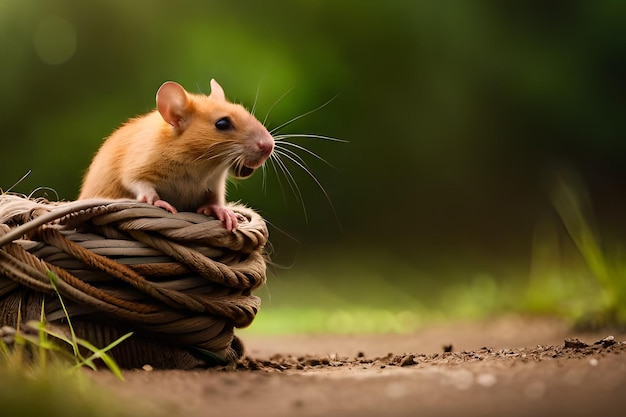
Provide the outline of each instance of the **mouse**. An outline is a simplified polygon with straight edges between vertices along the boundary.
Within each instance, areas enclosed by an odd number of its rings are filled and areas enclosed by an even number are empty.
[[[173,81],[163,82],[156,94],[156,109],[144,115],[130,119],[106,138],[93,158],[85,174],[78,199],[100,198],[123,199],[132,199],[162,208],[172,213],[180,211],[192,211],[219,219],[229,232],[238,228],[238,216],[226,204],[226,184],[229,176],[241,179],[249,178],[270,156],[274,149],[275,141],[264,125],[241,105],[228,101],[222,87],[214,79],[210,81],[211,90],[209,95],[189,93],[179,84]]]

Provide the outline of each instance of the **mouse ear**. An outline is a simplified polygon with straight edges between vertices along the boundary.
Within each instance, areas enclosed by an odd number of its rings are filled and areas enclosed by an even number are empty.
[[[211,92],[210,97],[212,97],[219,100],[226,101],[224,90],[222,88],[215,80],[216,79],[212,79],[210,83],[211,87]]]
[[[169,81],[163,84],[157,91],[156,98],[157,109],[166,122],[178,129],[184,128],[184,123],[187,118],[189,99],[186,91],[181,85],[175,82]]]

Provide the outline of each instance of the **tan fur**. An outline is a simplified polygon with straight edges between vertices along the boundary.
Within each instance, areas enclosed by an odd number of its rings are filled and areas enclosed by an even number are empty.
[[[207,204],[215,204],[223,207],[225,203],[225,180],[237,157],[240,163],[254,170],[262,165],[273,149],[273,139],[264,126],[241,106],[226,101],[218,84],[212,82],[213,92],[208,96],[187,93],[174,82],[170,89],[180,88],[184,98],[184,103],[179,103],[178,96],[170,94],[157,95],[157,110],[140,117],[128,121],[107,138],[94,158],[84,178],[79,199],[102,197],[137,199],[154,204],[154,198],[166,201],[179,211],[195,211]],[[231,119],[233,128],[225,131],[216,128],[216,122],[225,116]],[[171,125],[164,120],[172,116]]]

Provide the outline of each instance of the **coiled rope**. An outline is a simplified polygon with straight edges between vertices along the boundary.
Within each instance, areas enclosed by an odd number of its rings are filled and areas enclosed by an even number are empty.
[[[61,203],[34,200],[3,193],[0,197],[0,325],[18,326],[18,317],[22,322],[39,318],[43,302],[47,322],[65,324],[65,314],[50,282],[50,270],[58,277],[57,288],[67,308],[73,326],[79,337],[104,346],[131,329],[136,334],[115,348],[114,357],[124,367],[139,367],[145,364],[163,368],[181,368],[230,362],[242,354],[242,344],[234,337],[234,328],[246,327],[253,321],[260,305],[260,299],[250,293],[266,282],[265,247],[269,234],[264,221],[257,213],[240,205],[230,206],[239,216],[239,228],[233,232],[226,231],[219,220],[195,213],[170,213],[162,209],[138,202],[118,200],[89,200]]]

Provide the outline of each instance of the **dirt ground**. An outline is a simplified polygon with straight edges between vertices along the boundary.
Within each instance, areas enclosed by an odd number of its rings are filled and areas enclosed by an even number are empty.
[[[240,334],[246,346],[247,355],[234,370],[217,369],[184,371],[129,370],[125,372],[126,382],[119,381],[105,371],[93,374],[97,382],[130,403],[143,402],[145,407],[180,416],[374,416],[626,416],[626,333],[605,331],[593,333],[574,331],[562,322],[550,319],[505,318],[477,323],[457,323],[429,328],[407,335],[359,335],[260,336]]]

